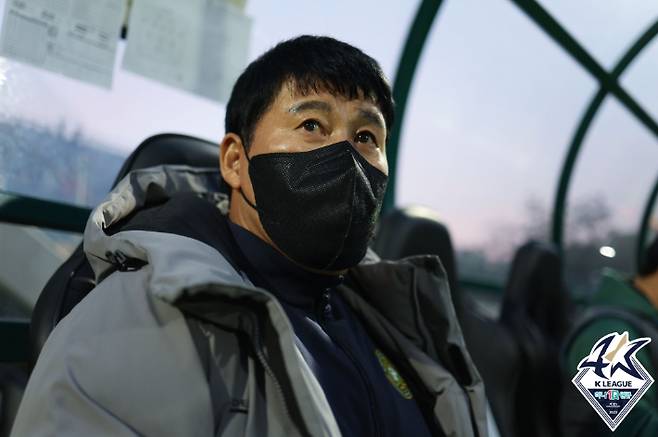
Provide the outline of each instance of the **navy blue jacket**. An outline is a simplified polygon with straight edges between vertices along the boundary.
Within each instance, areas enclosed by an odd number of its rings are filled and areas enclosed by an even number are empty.
[[[291,321],[299,349],[321,385],[343,435],[348,436],[398,436],[407,435],[416,437],[431,436],[422,414],[412,395],[390,360],[375,345],[357,318],[334,289],[344,280],[341,276],[324,275],[307,271],[286,258],[270,245],[241,227],[230,222],[230,227],[236,242],[244,256],[243,261],[252,265],[244,271],[251,272],[249,279],[256,285],[272,291],[279,300]]]

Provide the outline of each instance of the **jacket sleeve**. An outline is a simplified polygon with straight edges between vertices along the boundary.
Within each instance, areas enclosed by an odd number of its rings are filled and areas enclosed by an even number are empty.
[[[656,400],[656,389],[654,383],[613,433],[604,424],[581,394],[574,395],[572,402],[581,402],[586,408],[574,408],[569,411],[563,408],[563,415],[577,415],[581,412],[596,416],[596,422],[602,425],[597,435],[607,436],[648,437],[658,436],[658,412]],[[605,319],[593,323],[582,331],[573,342],[571,348],[567,351],[566,370],[569,378],[564,381],[572,386],[565,387],[565,391],[574,391],[571,379],[577,372],[577,367],[581,360],[590,353],[591,349],[597,341],[605,335],[614,332],[628,331],[631,340],[640,336],[631,326],[619,320]],[[646,348],[639,351],[636,356],[651,376],[656,379],[656,370],[652,366],[649,354]],[[581,418],[572,417],[572,422]],[[588,435],[583,433],[578,435]]]
[[[69,435],[73,436],[96,435],[134,436],[140,435],[125,419],[117,416],[110,410],[98,402],[80,383],[74,370],[61,367],[55,363],[63,357],[59,353],[45,355],[40,361],[43,365],[36,368],[30,380],[12,429],[12,436],[38,436]]]
[[[108,435],[124,436],[145,435],[171,436],[178,435],[212,435],[213,423],[209,391],[201,365],[183,316],[177,309],[149,295],[144,286],[146,272],[114,273],[92,291],[55,329],[46,343],[29,381],[12,430],[12,436],[36,436],[69,435],[73,436]]]

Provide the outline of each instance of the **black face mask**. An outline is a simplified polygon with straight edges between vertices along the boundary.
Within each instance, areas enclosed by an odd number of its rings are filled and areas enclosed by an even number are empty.
[[[385,192],[387,176],[372,166],[347,140],[306,152],[262,154],[249,158],[249,173],[255,196],[256,206],[241,192],[245,201],[257,211],[263,227],[277,247],[293,260],[304,266],[319,270],[336,271],[355,266],[365,255],[368,243],[372,236]]]

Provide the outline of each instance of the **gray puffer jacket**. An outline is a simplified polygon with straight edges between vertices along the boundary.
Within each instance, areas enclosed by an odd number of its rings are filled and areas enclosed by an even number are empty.
[[[266,290],[256,288],[238,268],[225,241],[227,198],[218,192],[219,176],[216,170],[173,166],[131,172],[91,214],[84,235],[85,251],[100,284],[60,322],[47,341],[28,384],[14,427],[12,436],[78,435],[83,436],[119,435],[174,436],[337,436],[341,434],[322,390],[296,346],[290,322],[278,301]],[[435,435],[486,437],[486,407],[482,381],[466,350],[452,304],[443,268],[435,256],[420,256],[396,262],[378,260],[372,253],[350,272],[348,284],[338,290],[360,319],[373,339],[402,372]]]

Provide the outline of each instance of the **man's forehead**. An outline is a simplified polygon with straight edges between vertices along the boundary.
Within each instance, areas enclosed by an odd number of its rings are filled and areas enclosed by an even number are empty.
[[[274,103],[278,103],[285,112],[296,113],[309,110],[317,110],[327,112],[331,112],[334,108],[334,99],[340,102],[347,102],[356,109],[360,113],[367,112],[371,114],[374,113],[383,118],[383,114],[381,109],[374,99],[360,93],[360,95],[352,97],[322,89],[299,90],[290,86],[283,86]]]

